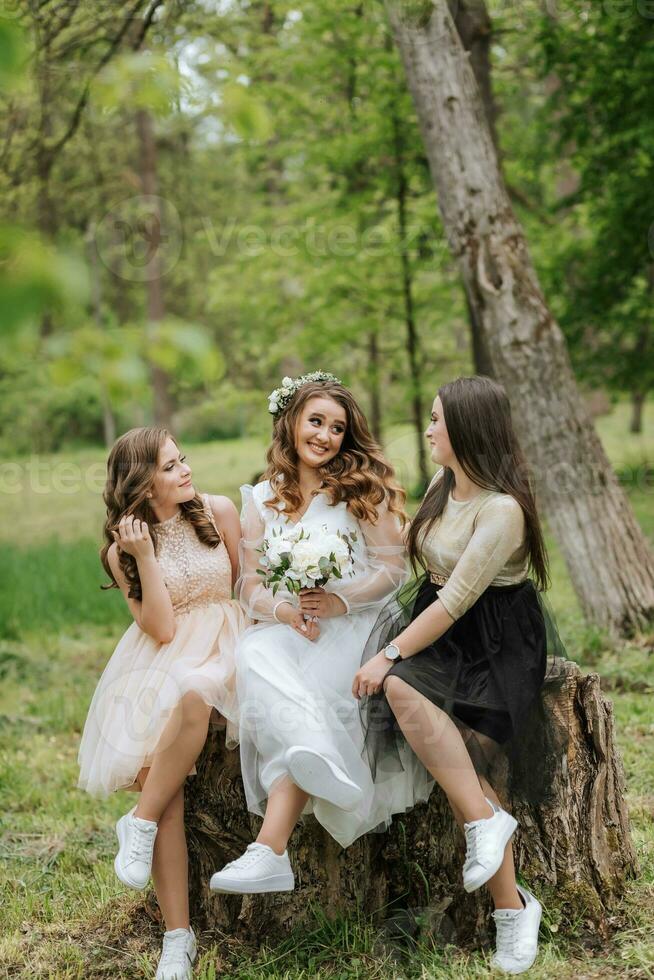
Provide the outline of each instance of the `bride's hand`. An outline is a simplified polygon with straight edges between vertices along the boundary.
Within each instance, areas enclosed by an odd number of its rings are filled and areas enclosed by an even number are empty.
[[[298,611],[292,618],[289,624],[302,636],[306,639],[313,641],[317,640],[320,634],[320,628],[318,622],[312,619],[307,620],[301,611]]]
[[[337,617],[346,613],[346,607],[344,603],[336,594],[330,593],[321,587],[301,589],[299,593],[300,608],[306,615],[318,617],[320,619]]]
[[[318,623],[311,619],[305,621],[305,616],[302,611],[290,603],[285,602],[278,607],[277,617],[280,621],[296,630],[302,637],[311,641],[317,640],[320,634],[320,629]]]

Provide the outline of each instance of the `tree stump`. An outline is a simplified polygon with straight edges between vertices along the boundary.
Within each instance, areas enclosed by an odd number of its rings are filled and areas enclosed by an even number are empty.
[[[257,945],[276,942],[312,919],[312,906],[318,905],[327,915],[369,914],[387,932],[431,935],[437,941],[460,943],[486,941],[491,907],[487,889],[465,894],[460,878],[465,846],[442,792],[436,786],[429,801],[396,818],[388,832],[367,834],[344,851],[310,815],[296,829],[288,847],[296,878],[296,891],[265,896],[214,896],[207,886],[212,873],[240,854],[255,837],[261,820],[247,812],[240,774],[238,751],[226,751],[223,732],[212,734],[198,763],[198,775],[187,784],[186,812],[193,914],[198,925],[230,934]],[[553,774],[551,799],[538,807],[507,797],[506,785],[495,780],[495,788],[519,821],[513,845],[518,871],[546,902],[549,894],[565,916],[578,920],[581,912],[590,926],[606,936],[610,911],[637,869],[624,796],[624,772],[614,739],[612,705],[601,693],[598,674],[583,676],[576,664],[561,659],[556,665],[557,683],[549,683],[543,691],[543,707],[553,736],[567,729],[566,749],[559,758],[533,760],[548,765]]]

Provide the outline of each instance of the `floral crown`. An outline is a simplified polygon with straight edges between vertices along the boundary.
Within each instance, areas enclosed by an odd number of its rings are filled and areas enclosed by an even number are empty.
[[[297,391],[304,385],[311,382],[322,381],[328,381],[333,383],[342,384],[341,380],[328,372],[317,371],[294,379],[287,376],[283,378],[281,387],[274,390],[269,396],[268,410],[275,417],[279,416],[287,406]]]

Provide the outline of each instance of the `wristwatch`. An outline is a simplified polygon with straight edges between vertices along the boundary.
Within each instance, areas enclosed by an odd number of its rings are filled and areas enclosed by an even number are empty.
[[[391,642],[384,649],[384,654],[386,658],[391,661],[395,662],[401,658],[401,652],[399,648],[396,644]]]

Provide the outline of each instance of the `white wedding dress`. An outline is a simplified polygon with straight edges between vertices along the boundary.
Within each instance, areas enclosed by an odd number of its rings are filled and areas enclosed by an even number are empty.
[[[240,546],[240,575],[235,592],[248,616],[256,622],[240,635],[236,651],[241,766],[249,811],[264,816],[267,796],[276,782],[289,775],[283,759],[288,748],[302,746],[327,758],[363,790],[362,802],[351,812],[326,799],[311,796],[302,814],[311,813],[344,848],[366,831],[386,829],[392,816],[427,798],[435,782],[408,746],[401,770],[375,785],[364,756],[359,704],[351,692],[353,677],[361,665],[362,652],[381,608],[408,577],[407,561],[398,518],[381,505],[377,524],[356,520],[343,501],[333,506],[323,492],[314,497],[300,522],[293,523],[265,504],[273,496],[268,480],[254,486],[241,486],[243,537]],[[324,587],[343,598],[349,613],[319,621],[320,635],[316,641],[306,640],[291,627],[274,620],[273,608],[285,598],[297,605],[297,598],[281,590],[274,595],[262,585],[258,573],[261,542],[275,529],[300,524],[308,530],[325,526],[330,531],[357,531],[353,576],[331,581]]]

